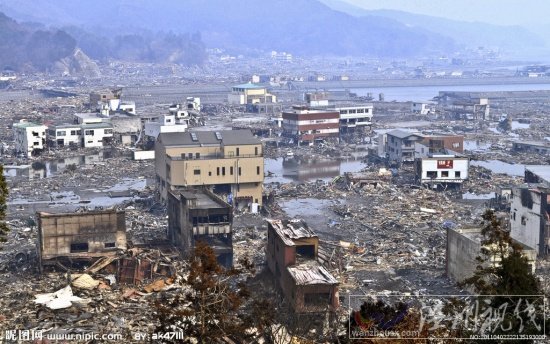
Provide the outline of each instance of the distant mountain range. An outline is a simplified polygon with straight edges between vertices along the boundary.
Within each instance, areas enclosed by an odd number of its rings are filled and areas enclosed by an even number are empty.
[[[343,1],[339,0],[319,0],[334,9],[351,15],[357,17],[366,17],[377,16],[395,20],[412,28],[424,29],[432,32],[436,32],[451,39],[460,46],[472,48],[482,47],[489,48],[498,48],[506,50],[512,53],[526,53],[525,49],[535,52],[546,46],[548,42],[545,41],[545,37],[537,34],[521,26],[508,26],[496,25],[479,22],[460,21],[425,15],[415,14],[407,12],[394,10],[366,10]]]
[[[177,0],[1,0],[0,10],[21,21],[30,22],[35,26],[46,25],[61,28],[76,40],[76,45],[92,58],[101,59],[112,57],[133,60],[180,62],[184,64],[200,64],[205,58],[204,46],[223,48],[232,53],[256,53],[275,50],[301,55],[396,57],[401,58],[451,53],[462,47],[498,47],[525,51],[544,46],[544,40],[524,28],[462,22],[395,11],[367,11],[338,0],[265,0]]]
[[[276,51],[286,51],[301,55],[317,55],[321,54],[338,56],[359,55],[405,57],[431,52],[452,51],[455,47],[453,40],[442,35],[419,28],[411,28],[395,20],[378,16],[358,17],[336,11],[316,0],[271,0],[267,1],[247,0],[181,0],[177,1],[167,0],[70,0],[2,0],[0,10],[20,20],[36,22],[59,26],[75,26],[97,36],[119,35],[162,31],[177,34],[200,32],[202,39],[207,46],[225,48],[233,52]],[[84,50],[92,56],[93,52]]]

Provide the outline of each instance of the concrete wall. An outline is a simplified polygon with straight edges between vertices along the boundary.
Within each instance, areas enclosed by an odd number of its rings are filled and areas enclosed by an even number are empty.
[[[481,245],[462,234],[469,231],[472,232],[479,232],[479,229],[475,229],[467,230],[468,229],[459,230],[447,229],[447,236],[446,269],[447,276],[458,282],[461,282],[474,274],[477,264],[476,257],[480,256]]]
[[[42,259],[48,259],[60,256],[80,256],[90,254],[95,255],[118,249],[126,249],[126,241],[125,213],[121,211],[110,210],[100,212],[65,214],[56,214],[38,213],[39,235],[39,247]],[[70,245],[86,245],[87,249],[82,248],[76,249]]]
[[[544,242],[541,243],[541,232],[543,232],[543,222],[541,208],[542,197],[540,192],[533,190],[518,188],[512,189],[510,216],[511,234],[512,238],[526,245],[535,249],[540,254],[544,252]],[[527,203],[532,203],[530,208]]]

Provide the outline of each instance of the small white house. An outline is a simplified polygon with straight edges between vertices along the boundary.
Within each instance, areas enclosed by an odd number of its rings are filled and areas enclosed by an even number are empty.
[[[108,123],[93,123],[89,124],[81,124],[83,134],[82,137],[82,146],[86,148],[91,147],[102,147],[108,139],[113,137],[113,128],[112,124]]]
[[[469,158],[465,157],[460,157],[455,155],[439,154],[433,154],[426,157],[416,159],[416,163],[415,168],[417,181],[421,184],[430,184],[434,185],[441,184],[461,184],[468,179],[469,169]]]
[[[30,157],[32,156],[33,151],[38,150],[43,150],[45,146],[46,140],[46,133],[47,127],[44,125],[33,123],[26,120],[22,120],[18,123],[13,124],[15,147],[16,153],[23,153]]]

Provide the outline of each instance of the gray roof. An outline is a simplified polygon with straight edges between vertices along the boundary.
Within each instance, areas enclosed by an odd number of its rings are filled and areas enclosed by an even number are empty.
[[[403,139],[408,137],[413,136],[423,137],[423,135],[417,132],[412,132],[399,129],[395,129],[395,130],[388,131],[387,134],[395,137]]]
[[[288,267],[287,269],[291,276],[294,280],[297,285],[337,285],[338,281],[322,266],[316,261],[309,261],[304,263]]]
[[[305,238],[312,238],[317,236],[307,225],[303,220],[292,219],[288,221],[276,220],[268,220],[268,221],[281,239],[288,246],[294,246],[294,240]]]
[[[220,143],[224,145],[244,145],[261,144],[261,140],[254,136],[248,128],[243,130],[206,131],[181,132],[165,133],[161,133],[158,139],[161,144],[165,146],[189,146],[212,145],[219,145]],[[192,134],[196,135],[197,141],[193,140]],[[217,138],[216,133],[221,137],[221,141]]]

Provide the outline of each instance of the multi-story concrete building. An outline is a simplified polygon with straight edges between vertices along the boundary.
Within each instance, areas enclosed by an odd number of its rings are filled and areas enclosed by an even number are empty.
[[[416,114],[425,115],[429,114],[430,113],[430,109],[429,104],[425,103],[421,103],[413,102],[411,106],[411,112]]]
[[[112,124],[108,123],[91,123],[87,124],[82,124],[81,127],[82,129],[81,146],[86,148],[93,147],[103,147],[113,136],[113,128]]]
[[[266,252],[267,264],[277,281],[287,301],[296,313],[334,311],[339,307],[338,282],[317,260],[319,244],[319,239],[306,223],[300,220],[268,220],[268,239]]]
[[[145,135],[155,139],[159,136],[160,133],[179,132],[184,132],[188,129],[188,124],[184,123],[178,124],[175,115],[162,115],[154,121],[150,121],[145,123],[144,127],[144,131]]]
[[[61,124],[59,125],[53,125],[48,127],[47,136],[47,140],[49,145],[53,147],[76,146],[81,146],[81,142],[82,132],[80,124]]]
[[[367,128],[365,127],[371,128],[372,124],[373,112],[373,104],[360,104],[362,105],[342,106],[336,106],[335,110],[339,112],[340,116],[340,132],[343,133],[351,132],[357,129]]]
[[[180,248],[185,256],[189,256],[198,241],[208,244],[214,251],[220,264],[226,267],[231,267],[233,263],[232,228],[232,207],[207,189],[196,189],[188,188],[184,190],[172,191],[168,193],[167,209],[168,213],[168,237],[176,247]]]
[[[302,142],[313,143],[317,140],[322,140],[327,138],[339,136],[339,127],[340,115],[338,111],[326,109],[313,109],[306,106],[293,106],[291,111],[284,111],[282,115],[283,121],[283,134],[287,137],[295,139],[298,144]]]
[[[29,157],[32,157],[33,152],[43,150],[46,143],[46,134],[47,126],[22,120],[20,122],[13,124],[15,148],[16,153],[22,153]]]
[[[250,206],[253,211],[262,204],[262,194],[264,175],[264,164],[262,144],[260,140],[252,135],[251,130],[230,130],[226,131],[202,131],[179,133],[161,133],[155,144],[155,164],[157,184],[161,199],[166,200],[168,190],[173,190],[179,187],[198,186],[209,186],[215,193],[223,195],[228,202],[237,207]]]
[[[539,256],[547,256],[550,252],[550,189],[543,184],[533,186],[526,185],[518,187],[512,188],[510,211],[510,220],[511,234],[512,238],[530,247],[534,248]]]
[[[423,134],[396,129],[386,133],[386,147],[385,151],[390,162],[400,164],[403,162],[412,162],[416,159],[415,150],[415,143],[420,142],[423,138]]]

